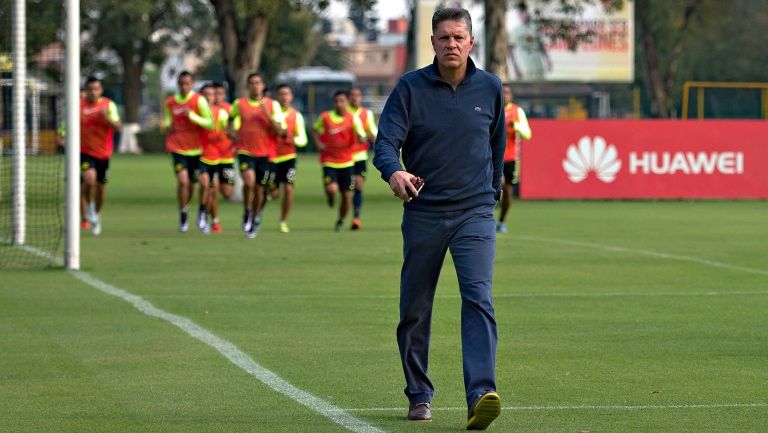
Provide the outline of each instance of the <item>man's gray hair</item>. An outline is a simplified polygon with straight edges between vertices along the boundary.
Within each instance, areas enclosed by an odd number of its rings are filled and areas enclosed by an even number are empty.
[[[432,32],[435,32],[439,23],[450,20],[455,21],[464,21],[470,35],[472,35],[472,23],[470,14],[466,9],[460,8],[443,8],[435,11],[432,18]]]

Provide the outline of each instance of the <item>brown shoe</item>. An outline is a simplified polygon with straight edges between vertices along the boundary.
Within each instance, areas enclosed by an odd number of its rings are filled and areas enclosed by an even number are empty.
[[[409,420],[419,422],[432,422],[432,417],[429,403],[417,403],[409,405],[409,410],[407,418]]]
[[[488,391],[475,399],[469,410],[468,415],[467,430],[485,430],[499,415],[501,411],[501,406],[499,397],[497,393],[492,391]]]

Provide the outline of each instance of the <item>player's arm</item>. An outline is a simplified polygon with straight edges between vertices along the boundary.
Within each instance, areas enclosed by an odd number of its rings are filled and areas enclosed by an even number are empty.
[[[321,135],[324,131],[325,126],[321,116],[319,116],[314,123],[313,128],[311,132],[312,136],[317,148],[321,151],[325,150],[325,145],[321,139]]]
[[[361,120],[360,117],[355,115],[353,118],[353,126],[355,133],[357,142],[364,143],[366,140],[367,135],[365,129]]]
[[[287,124],[285,119],[285,115],[278,101],[276,100],[272,100],[272,115],[270,116],[266,111],[266,107],[264,107],[265,111],[271,122],[272,127],[276,134],[283,136],[287,135]]]
[[[490,142],[493,172],[492,186],[496,192],[495,197],[498,201],[501,196],[501,181],[503,173],[503,162],[506,145],[506,125],[503,94],[501,84],[499,81],[494,106],[494,111],[496,114],[493,119],[489,128]]]
[[[207,101],[204,97],[198,97],[198,108],[199,114],[192,111],[188,112],[189,119],[194,123],[208,130],[214,130],[215,127],[212,113],[209,105]]]
[[[308,142],[308,137],[307,137],[305,121],[303,115],[297,111],[296,114],[296,121],[295,126],[296,130],[293,136],[293,142],[296,147],[305,147]]]
[[[105,111],[105,116],[107,121],[113,129],[119,132],[122,130],[122,125],[117,107],[114,101],[110,100],[108,105]]]
[[[231,107],[230,115],[229,116],[230,126],[228,130],[228,134],[233,141],[237,141],[239,137],[238,133],[241,127],[242,123],[241,117],[239,111],[239,99],[236,99],[233,103]]]
[[[163,106],[163,116],[162,129],[168,132],[173,132],[172,116],[170,108],[166,100]]]
[[[518,120],[514,124],[514,128],[517,133],[522,139],[527,140],[531,140],[532,132],[527,119],[526,115],[524,111],[521,107],[518,107]]]
[[[367,138],[372,145],[375,141],[378,134],[378,130],[373,112],[371,110],[367,110],[366,128]]]

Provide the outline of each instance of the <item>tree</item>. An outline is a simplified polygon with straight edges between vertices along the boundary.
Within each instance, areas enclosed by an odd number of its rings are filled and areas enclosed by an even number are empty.
[[[652,113],[662,118],[670,117],[670,110],[673,104],[671,96],[679,63],[690,34],[690,27],[695,18],[700,12],[704,0],[666,0],[663,5],[653,0],[636,0],[636,21],[643,54],[643,66],[648,93],[652,102],[651,107]]]
[[[343,66],[340,52],[330,47],[323,36],[319,15],[312,9],[283,3],[268,29],[264,47],[261,54],[260,69],[269,82],[281,71],[311,64],[339,68]]]
[[[262,55],[267,39],[269,27],[275,24],[275,17],[287,8],[301,8],[315,13],[325,9],[330,4],[329,0],[286,0],[282,1],[266,0],[209,0],[214,8],[222,49],[222,53],[227,79],[235,94],[245,94],[247,74],[259,70],[261,65]],[[376,0],[369,0],[365,2],[371,7],[375,4]]]
[[[508,80],[507,61],[507,39],[506,26],[507,0],[485,0],[485,38],[486,42],[485,59],[486,69],[490,72],[495,74],[503,81]]]
[[[278,9],[279,2],[268,0],[210,0],[213,7],[218,25],[218,32],[221,42],[223,62],[227,80],[236,94],[245,94],[247,76],[250,72],[258,70],[270,20],[274,17]]]
[[[120,60],[125,111],[125,123],[138,123],[141,91],[143,87],[142,76],[147,62],[160,64],[164,58],[163,47],[175,35],[184,37],[193,43],[202,39],[210,28],[209,20],[210,12],[203,4],[194,0],[133,0],[129,2],[118,0],[84,0],[82,4],[82,28],[87,37],[83,58],[87,63],[96,59],[103,50],[112,50]]]

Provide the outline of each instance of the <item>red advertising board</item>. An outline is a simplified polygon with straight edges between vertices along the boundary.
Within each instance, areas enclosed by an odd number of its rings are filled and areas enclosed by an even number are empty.
[[[533,139],[522,143],[521,180],[522,198],[539,199],[572,198],[577,199],[630,198],[768,198],[768,121],[732,120],[594,120],[574,121],[552,120],[531,120]]]

